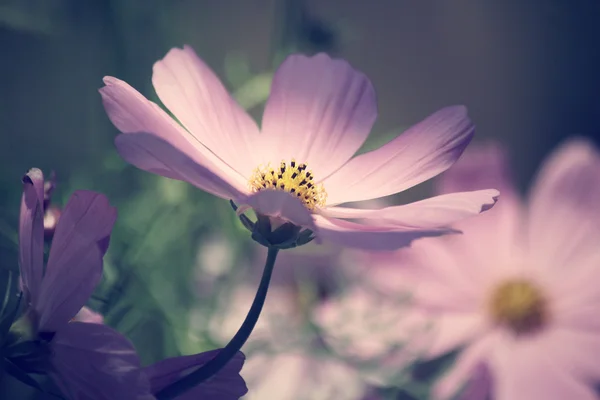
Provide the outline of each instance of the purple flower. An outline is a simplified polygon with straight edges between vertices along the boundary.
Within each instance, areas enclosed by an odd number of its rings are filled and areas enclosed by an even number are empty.
[[[42,171],[33,168],[23,177],[24,189],[21,207],[19,236],[20,244],[20,263],[22,286],[28,309],[27,315],[33,325],[34,333],[50,334],[51,368],[50,374],[63,393],[70,399],[90,399],[92,392],[97,399],[130,399],[135,397],[141,376],[138,356],[128,340],[108,326],[71,321],[82,308],[101,278],[103,257],[108,247],[110,233],[116,218],[116,211],[102,194],[89,191],[77,191],[71,196],[57,225],[45,272],[43,262],[43,219],[44,183]]]
[[[498,194],[495,189],[443,195],[411,204],[380,209],[363,209],[337,206],[343,203],[365,201],[401,192],[444,171],[456,161],[473,136],[474,129],[464,106],[449,107],[438,111],[379,149],[353,157],[368,136],[377,114],[375,91],[367,78],[344,61],[332,59],[323,53],[312,57],[293,55],[285,60],[275,74],[260,130],[252,119],[229,95],[215,74],[187,47],[172,49],[165,58],[154,65],[153,84],[160,99],[182,125],[123,81],[108,76],[104,80],[105,86],[100,89],[106,111],[113,124],[124,134],[117,137],[116,146],[122,157],[137,167],[159,175],[188,182],[207,192],[239,204],[241,213],[250,208],[279,222],[288,222],[310,229],[318,238],[346,246],[378,250],[400,248],[421,237],[438,236],[452,231],[446,227],[457,220],[477,214],[493,205]]]
[[[189,368],[201,365],[214,356],[217,350],[192,356],[172,358],[143,369],[133,345],[123,335],[103,324],[84,307],[102,275],[103,257],[108,247],[110,234],[116,218],[116,209],[110,206],[104,195],[89,191],[76,191],[69,200],[58,223],[45,270],[43,260],[43,202],[44,198],[43,175],[39,169],[31,169],[23,179],[24,186],[19,227],[21,282],[28,309],[26,314],[35,334],[49,341],[51,369],[49,373],[64,395],[73,400],[111,400],[152,399],[155,391],[176,379]],[[179,398],[185,399],[199,396],[203,398],[236,399],[246,393],[246,387],[239,374],[244,358],[240,352],[221,372]]]

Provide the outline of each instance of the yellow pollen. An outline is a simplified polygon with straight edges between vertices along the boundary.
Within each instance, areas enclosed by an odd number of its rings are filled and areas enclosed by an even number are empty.
[[[322,184],[315,184],[312,172],[308,170],[306,164],[302,163],[298,163],[293,159],[288,163],[282,161],[278,168],[274,168],[269,164],[265,167],[259,167],[255,169],[249,181],[249,186],[254,193],[264,189],[272,189],[285,191],[299,198],[305,206],[311,211],[318,207],[324,207],[326,199],[326,193]]]
[[[492,294],[489,305],[492,317],[498,323],[510,329],[517,335],[531,333],[538,330],[544,326],[548,319],[548,304],[540,288],[527,280],[519,279],[513,279],[505,282],[496,287]]]

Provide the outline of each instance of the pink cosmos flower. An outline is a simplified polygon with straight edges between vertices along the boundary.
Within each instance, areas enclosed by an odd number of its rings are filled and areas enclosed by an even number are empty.
[[[490,190],[448,194],[410,204],[373,210],[337,206],[343,203],[356,202],[392,195],[418,184],[444,171],[456,161],[473,136],[474,128],[463,106],[448,107],[438,111],[379,149],[353,157],[366,139],[377,116],[375,92],[369,80],[343,60],[332,59],[324,54],[308,57],[297,55],[288,56],[276,72],[260,129],[247,113],[233,100],[217,77],[188,46],[181,49],[175,48],[154,65],[152,81],[159,98],[181,124],[124,82],[107,76],[100,91],[109,118],[123,134],[115,138],[118,151],[125,160],[141,169],[170,178],[186,181],[209,193],[238,203],[241,211],[251,208],[260,214],[310,229],[317,237],[343,245],[371,249],[393,249],[408,245],[415,238],[440,235],[449,232],[448,225],[467,216],[477,214],[493,205],[499,192]]]
[[[500,151],[493,149],[467,157],[444,176],[442,188],[446,190],[465,190],[488,185],[493,182],[504,194],[496,208],[484,216],[456,225],[465,235],[419,242],[411,250],[399,252],[398,267],[407,268],[406,278],[415,285],[414,298],[416,306],[437,321],[438,333],[427,355],[435,357],[458,347],[464,348],[456,363],[434,388],[433,399],[449,399],[472,377],[468,393],[482,393],[482,384],[495,400],[566,399],[591,400],[599,398],[591,385],[600,379],[600,318],[600,290],[597,283],[600,279],[600,157],[590,144],[579,139],[561,146],[545,163],[531,191],[527,205],[522,201],[508,182]],[[489,372],[488,378],[475,379],[483,368]]]

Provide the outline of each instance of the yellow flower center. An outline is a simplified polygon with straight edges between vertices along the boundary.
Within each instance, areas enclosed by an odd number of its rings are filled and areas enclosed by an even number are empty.
[[[524,334],[531,333],[543,327],[547,321],[548,317],[548,308],[547,302],[540,288],[527,280],[519,279],[513,279],[505,282],[499,285],[493,292],[489,304],[492,317],[498,323],[510,329],[517,334]]]
[[[280,164],[278,168],[274,168],[269,164],[265,167],[259,167],[255,169],[249,181],[249,186],[254,193],[264,189],[269,189],[282,190],[298,197],[307,208],[312,211],[317,207],[324,207],[326,199],[326,193],[322,184],[315,184],[312,172],[308,170],[306,164],[302,163],[297,163],[293,158],[289,164],[283,161]]]

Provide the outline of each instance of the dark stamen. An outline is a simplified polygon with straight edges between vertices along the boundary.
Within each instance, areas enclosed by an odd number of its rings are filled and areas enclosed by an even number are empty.
[[[295,179],[297,177],[298,173],[296,172],[294,172],[291,176],[292,179]]]
[[[293,187],[290,191],[290,193],[295,193],[296,189],[294,188]]]
[[[293,159],[291,162],[291,167],[294,168],[295,168],[295,162]]]
[[[300,183],[299,185],[301,186],[306,184],[307,182],[306,178],[305,180],[304,178]]]

